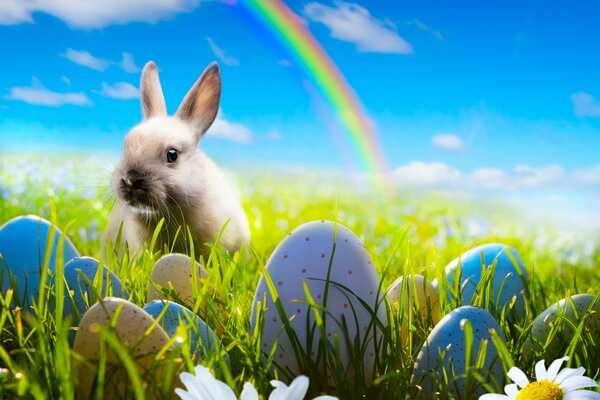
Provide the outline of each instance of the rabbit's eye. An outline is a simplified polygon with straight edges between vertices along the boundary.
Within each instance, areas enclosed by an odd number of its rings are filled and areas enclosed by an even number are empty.
[[[172,163],[176,162],[178,157],[178,153],[176,149],[169,149],[167,152],[167,161],[168,163]]]

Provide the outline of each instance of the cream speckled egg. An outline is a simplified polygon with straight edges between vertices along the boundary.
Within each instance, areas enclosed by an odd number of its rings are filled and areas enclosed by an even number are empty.
[[[165,296],[156,287],[156,285],[168,290],[172,287],[174,294],[185,304],[192,307],[195,301],[193,292],[192,273],[192,266],[196,267],[196,275],[198,279],[198,289],[202,287],[202,281],[208,277],[208,272],[199,264],[186,255],[174,253],[165,255],[158,260],[154,266],[151,272],[147,295],[148,301],[157,300],[164,300]]]
[[[77,393],[79,398],[90,398],[95,391],[96,377],[98,370],[98,362],[100,355],[101,343],[99,331],[110,326],[112,320],[118,310],[120,310],[115,324],[114,331],[121,345],[130,352],[130,356],[136,360],[136,368],[147,386],[148,398],[152,397],[160,392],[163,385],[172,386],[174,382],[165,382],[164,369],[160,364],[154,364],[156,353],[164,347],[169,340],[168,334],[158,325],[154,326],[145,338],[145,332],[149,330],[154,320],[147,312],[129,301],[119,298],[109,297],[89,308],[82,317],[75,337],[73,351],[86,361],[80,364],[75,357],[77,368]],[[119,357],[120,352],[116,352],[108,345],[106,377],[111,377],[105,385],[103,398],[107,399],[116,398],[122,398],[130,388],[128,383],[127,374]],[[153,364],[158,367],[152,369]]]
[[[484,378],[486,382],[496,381],[502,383],[504,379],[504,373],[496,348],[491,340],[490,328],[494,330],[504,339],[501,329],[490,313],[483,309],[471,306],[462,306],[452,311],[441,319],[431,332],[416,359],[411,379],[412,386],[419,385],[422,389],[425,399],[433,398],[433,392],[437,390],[436,382],[444,381],[444,370],[449,378],[453,369],[456,378],[449,383],[447,388],[455,397],[463,399],[475,399],[487,392],[474,381],[475,386],[467,390],[465,378],[466,368],[466,342],[464,329],[466,321],[470,322],[473,335],[471,366],[475,365],[477,356],[483,343],[487,342],[485,357],[484,368],[478,371]],[[447,350],[442,360],[439,356]]]
[[[430,281],[426,281],[424,276],[417,274],[400,277],[393,282],[387,292],[389,300],[395,313],[399,313],[401,306],[403,311],[401,330],[402,341],[405,342],[408,337],[409,322],[414,318],[415,303],[419,312],[419,316],[423,324],[426,326],[431,322],[434,326],[440,320],[439,305],[439,298],[437,290]]]
[[[344,370],[349,371],[350,355],[341,324],[342,319],[346,321],[348,334],[351,340],[357,339],[364,344],[364,354],[356,355],[364,360],[365,382],[370,383],[375,360],[381,339],[381,332],[373,326],[376,320],[384,324],[386,319],[379,277],[368,252],[357,236],[344,226],[330,221],[313,221],[302,225],[289,234],[277,247],[269,259],[266,268],[283,307],[283,316],[275,306],[265,276],[261,276],[254,298],[250,330],[256,331],[256,317],[259,304],[266,306],[261,348],[267,355],[277,342],[274,364],[283,376],[290,378],[299,374],[306,368],[301,364],[309,359],[315,361],[318,353],[318,343],[321,336],[319,330],[311,331],[315,323],[314,310],[306,303],[305,284],[315,303],[326,308],[323,343],[334,344],[334,339],[339,336],[340,350],[339,356]],[[287,319],[305,356],[296,358],[290,337],[283,327],[282,319]]]
[[[542,359],[553,360],[562,356],[573,339],[575,332],[572,326],[579,326],[584,316],[583,335],[589,335],[596,344],[600,343],[600,302],[594,302],[595,296],[588,294],[579,294],[561,300],[549,307],[534,319],[531,331],[523,345],[523,355],[526,360],[531,360],[534,354],[543,350]],[[587,347],[593,356],[599,356],[592,346]],[[552,331],[553,333],[550,342],[545,344]],[[580,351],[582,347],[578,347],[576,352]]]

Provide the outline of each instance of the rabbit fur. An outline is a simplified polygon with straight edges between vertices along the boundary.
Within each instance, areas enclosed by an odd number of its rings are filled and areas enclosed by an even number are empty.
[[[144,243],[149,243],[160,220],[164,217],[164,223],[158,236],[157,247],[161,249],[166,245],[171,252],[189,253],[188,228],[191,234],[196,255],[202,255],[206,259],[211,252],[206,243],[213,243],[227,222],[219,241],[220,245],[231,253],[248,243],[250,234],[247,219],[235,189],[218,167],[199,147],[199,141],[216,118],[219,106],[221,87],[221,77],[218,65],[214,62],[208,66],[186,95],[174,116],[168,116],[156,64],[149,61],[143,69],[140,86],[143,120],[126,135],[121,159],[112,175],[111,187],[116,199],[104,240],[122,253],[126,243],[130,252],[139,253],[143,248]],[[116,243],[119,231],[121,231],[120,243]]]

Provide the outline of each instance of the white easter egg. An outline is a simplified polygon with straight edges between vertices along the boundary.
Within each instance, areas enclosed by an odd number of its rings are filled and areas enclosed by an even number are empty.
[[[516,317],[522,317],[525,312],[525,287],[528,281],[528,274],[521,257],[517,251],[509,246],[502,244],[492,243],[473,248],[452,261],[446,268],[446,277],[448,285],[452,285],[456,278],[459,265],[461,272],[460,283],[462,299],[462,305],[469,305],[482,278],[482,270],[488,270],[495,262],[495,271],[492,284],[493,291],[487,309],[501,311],[504,306],[508,305],[515,299],[513,310]],[[432,284],[437,288],[439,283],[435,279]],[[509,311],[508,317],[513,314]],[[452,298],[449,290],[448,295]]]
[[[57,228],[48,221],[37,216],[30,215],[17,217],[5,223],[0,229],[0,276],[2,276],[2,292],[6,293],[9,288],[16,289],[14,283],[9,280],[10,274],[19,289],[12,295],[19,299],[18,303],[22,306],[27,306],[37,299],[38,292],[40,285],[40,277],[44,264],[44,256],[49,235],[52,231],[54,236],[51,249],[50,257],[48,261],[48,268],[51,272],[55,272],[56,256],[60,238],[64,237],[63,254],[64,263],[80,255],[69,239]]]
[[[446,389],[459,398],[476,398],[487,392],[474,381],[469,393],[467,393],[465,374],[467,369],[466,364],[466,350],[465,327],[466,321],[470,322],[473,335],[472,354],[469,366],[474,366],[482,344],[487,341],[484,367],[476,371],[483,376],[486,382],[492,383],[494,379],[501,384],[505,378],[498,352],[491,339],[490,329],[495,330],[504,341],[502,332],[498,324],[489,312],[481,308],[470,306],[462,306],[452,311],[441,319],[429,335],[417,357],[411,378],[411,384],[420,386],[426,399],[433,398],[433,392],[438,390],[437,382],[444,381],[444,372],[448,377],[449,383]],[[439,356],[447,351],[441,360]],[[472,377],[474,369],[468,374]],[[454,370],[454,379],[452,375],[451,370]]]
[[[348,368],[351,358],[348,348],[353,343],[347,343],[341,325],[343,319],[347,325],[347,333],[351,341],[358,339],[363,346],[364,353],[355,355],[364,361],[364,378],[367,383],[371,382],[374,365],[382,336],[375,322],[385,323],[385,307],[382,301],[380,280],[368,252],[358,237],[342,225],[329,221],[314,221],[303,224],[288,235],[277,247],[269,259],[266,268],[282,306],[283,316],[276,307],[265,276],[261,276],[253,301],[251,328],[253,332],[257,329],[256,320],[259,303],[266,308],[261,345],[263,352],[268,354],[277,342],[274,365],[284,376],[293,377],[301,373],[304,368],[302,363],[309,359],[316,360],[321,336],[319,329],[313,329],[315,325],[314,309],[308,305],[304,285],[317,305],[325,308],[328,313],[322,313],[324,320],[324,332],[323,343],[334,344],[335,338],[339,338],[339,357],[343,367],[349,376],[357,373]],[[281,320],[289,320],[289,326],[296,337],[298,346],[302,354],[297,358],[290,338]]]

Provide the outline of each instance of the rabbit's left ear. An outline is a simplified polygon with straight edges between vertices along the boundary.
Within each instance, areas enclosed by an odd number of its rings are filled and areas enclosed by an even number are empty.
[[[199,140],[212,124],[217,116],[219,106],[221,90],[221,77],[219,68],[217,63],[213,62],[208,66],[200,77],[194,84],[184,98],[175,115],[184,120],[192,123],[195,127],[196,139]]]

